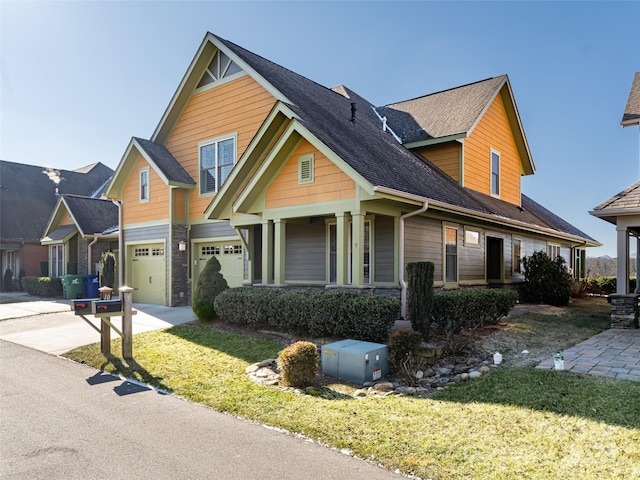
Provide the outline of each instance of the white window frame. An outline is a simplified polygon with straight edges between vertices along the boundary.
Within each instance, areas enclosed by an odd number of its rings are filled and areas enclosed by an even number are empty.
[[[237,132],[234,133],[220,136],[205,140],[198,143],[198,172],[199,196],[205,196],[212,195],[218,192],[230,174],[237,161]],[[222,182],[220,182],[221,165],[219,163],[219,145],[223,142],[229,140],[233,140],[233,162],[230,170]],[[203,168],[202,163],[203,160],[202,155],[203,149],[211,146],[215,146],[215,157],[213,167]],[[213,190],[208,191],[204,191],[203,188],[206,184],[203,180],[203,171],[214,169],[215,173],[215,186]],[[228,164],[223,165],[228,166]]]
[[[314,154],[307,154],[309,155],[304,155],[298,158],[298,185],[314,183],[315,178],[314,173],[314,167],[315,169],[314,160]],[[305,171],[305,164],[307,167],[308,175],[302,175]]]
[[[150,196],[150,171],[149,167],[144,167],[139,172],[139,202],[144,203],[149,202]],[[142,181],[145,176],[146,178],[146,182]],[[144,190],[146,186],[146,191]]]
[[[512,238],[512,275],[523,275],[522,256],[522,243],[523,245],[522,239],[518,238]],[[516,255],[516,242],[519,246],[519,250],[518,255]]]
[[[551,243],[547,243],[547,247],[546,251],[548,256],[553,260],[554,260],[559,256],[561,256],[561,247],[559,244]],[[557,254],[553,254],[553,253],[556,249],[557,250]]]
[[[501,186],[501,156],[500,152],[492,148],[490,150],[490,188],[491,196],[500,198]],[[494,167],[494,155],[497,159],[497,172],[495,172]],[[496,188],[494,191],[494,177],[496,180]]]
[[[481,239],[482,241],[482,230],[478,228],[468,226],[464,226],[464,244],[466,247],[479,248],[482,246]],[[477,241],[472,241],[474,240],[467,235],[471,233],[477,233]]]
[[[49,253],[50,251],[50,278],[58,278],[65,274],[65,269],[66,249],[64,244],[55,244],[50,246]],[[61,257],[58,263],[58,254],[60,251]]]
[[[443,244],[442,248],[443,258],[443,283],[452,285],[460,283],[459,282],[459,226],[454,224],[443,224]],[[455,272],[449,272],[447,265],[447,257],[452,254],[447,253],[447,231],[450,230],[455,231],[456,237],[456,241],[455,245],[456,249],[455,254]],[[455,279],[451,280],[448,279],[448,273],[452,273],[455,275]]]

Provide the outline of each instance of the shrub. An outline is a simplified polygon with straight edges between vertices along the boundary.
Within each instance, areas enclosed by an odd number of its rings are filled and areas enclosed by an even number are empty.
[[[3,280],[3,287],[4,291],[9,292],[13,290],[13,272],[11,269],[7,268],[4,273]]]
[[[266,325],[278,329],[316,337],[332,335],[377,342],[384,341],[398,316],[400,304],[397,299],[387,296],[362,295],[354,292],[338,291],[290,290],[274,288],[239,287],[227,290],[218,295],[214,302],[215,310],[220,317],[232,323],[247,325]]]
[[[420,334],[423,340],[428,340],[430,329],[431,317],[433,305],[433,288],[434,266],[433,262],[415,262],[407,264],[408,284],[408,315],[413,329]]]
[[[298,341],[285,348],[279,355],[277,359],[278,368],[284,384],[290,386],[302,388],[312,385],[316,378],[319,362],[319,357],[317,348],[313,343],[305,341]]]
[[[62,296],[63,292],[62,282],[60,278],[40,277],[22,277],[22,289],[31,295],[49,297],[55,297]]]
[[[438,292],[434,295],[434,303],[432,321],[437,332],[446,334],[455,333],[497,323],[502,318],[514,307],[517,301],[517,293],[507,289],[478,289],[469,288],[454,290],[445,290]]]
[[[567,305],[571,297],[571,277],[566,268],[565,260],[559,256],[552,260],[544,251],[538,251],[529,256],[524,256],[523,263],[525,280],[522,286],[523,299],[528,302],[541,302],[552,305],[561,306]]]
[[[221,266],[216,257],[212,256],[207,262],[199,276],[196,286],[192,306],[194,312],[200,321],[210,321],[217,318],[214,301],[217,296],[223,291],[228,289],[228,284],[220,272]]]
[[[102,253],[100,261],[100,286],[102,287],[107,286],[105,287],[115,288],[115,277],[116,259],[115,255],[111,252],[106,251]]]

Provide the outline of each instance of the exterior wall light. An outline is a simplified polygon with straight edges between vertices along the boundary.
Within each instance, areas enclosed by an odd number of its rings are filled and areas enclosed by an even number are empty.
[[[178,243],[179,251],[186,251],[186,249],[187,245],[185,241],[181,241]]]

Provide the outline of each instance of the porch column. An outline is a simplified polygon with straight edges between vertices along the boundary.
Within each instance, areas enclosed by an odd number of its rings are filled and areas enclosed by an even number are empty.
[[[262,225],[262,284],[269,284],[273,283],[273,267],[274,263],[273,248],[273,222],[269,220],[263,220]]]
[[[364,285],[364,247],[365,225],[365,216],[363,211],[355,211],[351,212],[352,220],[352,236],[351,249],[352,253],[351,264],[352,285]]]
[[[348,254],[349,250],[348,240],[349,236],[349,221],[348,214],[344,212],[340,212],[336,214],[337,223],[336,228],[336,285],[348,285],[349,258]]]
[[[634,292],[636,294],[640,293],[640,235],[636,237],[636,286]]]
[[[274,246],[274,283],[278,285],[283,285],[285,282],[285,270],[286,248],[286,224],[284,220],[280,219],[276,219],[274,222],[275,231]]]
[[[616,227],[617,233],[617,268],[616,293],[624,295],[628,293],[628,289],[629,269],[628,265],[629,251],[629,243],[626,226],[618,226]]]
[[[255,278],[255,274],[254,255],[253,251],[255,243],[255,235],[253,225],[247,231],[247,243],[246,247],[247,253],[247,278],[245,278],[243,284],[247,284],[249,285],[253,284]]]

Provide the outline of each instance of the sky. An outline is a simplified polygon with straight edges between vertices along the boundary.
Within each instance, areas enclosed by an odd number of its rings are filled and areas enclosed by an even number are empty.
[[[132,136],[151,137],[207,31],[211,32],[328,87],[345,84],[375,105],[385,105],[508,73],[537,173],[523,177],[521,191],[604,245],[588,250],[588,256],[616,255],[616,227],[587,213],[640,178],[640,131],[619,126],[635,72],[640,70],[640,1],[339,1],[219,1],[0,1],[0,160],[71,170],[99,161],[115,170]]]

